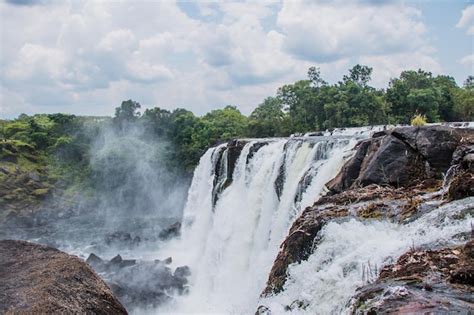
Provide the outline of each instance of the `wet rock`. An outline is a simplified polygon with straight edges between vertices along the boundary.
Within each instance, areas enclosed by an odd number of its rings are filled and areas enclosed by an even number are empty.
[[[249,150],[249,152],[247,156],[246,163],[248,166],[249,162],[258,150],[259,150],[263,147],[269,144],[267,143],[269,142],[265,142],[261,141],[263,142],[257,142],[252,145]]]
[[[131,234],[127,232],[121,231],[115,231],[117,232],[110,233],[105,235],[105,243],[109,246],[116,246],[123,247],[123,246],[131,248],[137,246],[138,246],[141,241],[141,239],[139,236],[135,236],[133,239]]]
[[[299,309],[304,310],[310,304],[306,301],[296,300],[289,305],[285,306],[285,311],[291,311]]]
[[[183,279],[187,278],[191,274],[190,269],[188,266],[183,266],[176,268],[176,269],[173,275],[175,277]]]
[[[267,307],[263,305],[261,305],[257,308],[257,312],[256,310],[255,315],[270,315],[272,314],[270,309]]]
[[[385,131],[381,131],[375,132],[372,134],[372,138],[376,138],[381,137],[387,135],[387,131],[383,130]]]
[[[159,238],[163,240],[165,240],[176,237],[180,235],[181,226],[181,222],[175,222],[175,223],[162,230],[159,234]]]
[[[182,294],[186,292],[187,277],[190,270],[186,267],[178,267],[174,275],[171,271],[165,264],[152,262],[141,261],[137,261],[134,265],[124,268],[112,273],[105,273],[105,276],[115,294],[123,304],[130,308],[137,307],[141,309],[154,308],[170,300],[172,292]]]
[[[452,159],[453,153],[459,144],[461,139],[461,135],[457,129],[445,126],[424,126],[420,127],[406,127],[394,129],[391,134],[410,146],[414,150],[418,152],[429,162],[430,166],[437,170],[439,172],[444,172],[449,168]]]
[[[376,144],[373,140],[369,139],[368,140],[364,140],[358,143],[356,147],[355,146],[356,151],[355,155],[346,163],[336,177],[329,182],[327,184],[328,189],[333,192],[341,192],[346,189],[350,187],[356,180],[359,176],[361,171],[362,164],[367,154],[369,147]]]
[[[454,177],[449,187],[448,195],[451,200],[455,200],[464,198],[474,196],[474,173],[469,170],[462,170]]]
[[[119,255],[117,255],[111,259],[109,263],[109,264],[114,265],[119,265],[123,260],[121,256]]]
[[[430,250],[417,250],[413,249],[401,256],[395,264],[386,266],[381,270],[379,278],[375,282],[360,288],[351,302],[351,314],[384,313],[443,313],[452,312],[469,314],[472,310],[473,275],[474,257],[472,250],[474,246],[474,241],[470,240],[463,246]]]
[[[105,264],[105,262],[98,256],[93,253],[92,252],[86,260],[86,264],[87,263],[97,270],[99,268],[103,268]]]
[[[395,187],[406,187],[428,178],[441,178],[451,165],[454,157],[461,153],[456,153],[466,137],[473,137],[474,130],[468,130],[460,131],[453,128],[442,126],[426,126],[422,127],[411,127],[397,128],[385,134],[381,134],[374,138],[361,141],[356,148],[356,154],[343,167],[338,175],[326,185],[332,194],[339,193],[347,189],[373,184],[384,185],[391,185]]]
[[[374,152],[368,152],[368,158],[364,160],[360,174],[355,183],[364,186],[371,184],[388,184],[397,187],[409,185],[415,178],[419,179],[423,179],[427,176],[424,173],[424,160],[417,152],[410,149],[401,141],[393,137],[382,137],[375,140],[381,139]]]
[[[233,180],[233,175],[236,164],[242,150],[247,143],[246,141],[236,139],[228,142],[226,146],[221,149],[217,154],[219,154],[217,160],[216,164],[214,167],[214,175],[212,197],[212,201],[214,207],[216,204],[220,194],[228,187],[230,186]]]
[[[172,257],[169,257],[163,260],[155,259],[154,262],[159,264],[163,264],[167,265],[172,263]]]
[[[164,260],[144,261],[132,259],[123,259],[121,255],[117,255],[108,261],[103,259],[92,253],[87,260],[87,261],[94,269],[100,273],[112,290],[115,295],[127,308],[152,309],[170,300],[172,295],[177,294],[183,294],[187,292],[187,288],[188,278],[191,272],[188,266],[180,266],[173,272],[168,266],[172,260],[170,256]]]
[[[108,314],[127,314],[126,310],[114,296],[109,288],[85,262],[74,256],[69,255],[53,248],[22,241],[2,240],[0,244],[0,313],[25,313],[34,314],[57,313],[85,313]]]

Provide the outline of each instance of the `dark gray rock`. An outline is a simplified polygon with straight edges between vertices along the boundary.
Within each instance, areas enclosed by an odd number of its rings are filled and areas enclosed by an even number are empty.
[[[159,238],[163,240],[166,240],[171,238],[176,237],[180,235],[181,223],[182,222],[176,222],[164,229],[159,233]]]
[[[394,129],[391,133],[393,136],[401,140],[424,157],[428,162],[432,168],[439,172],[445,172],[449,167],[452,159],[453,153],[459,144],[461,139],[461,137],[456,129],[445,126],[423,126],[421,127],[407,127]]]
[[[372,184],[387,185],[398,187],[406,187],[428,178],[435,178],[440,179],[455,159],[461,159],[470,151],[467,147],[462,149],[462,140],[468,136],[473,137],[474,130],[466,130],[460,131],[453,128],[442,126],[427,126],[425,127],[405,127],[383,132],[370,139],[361,141],[356,147],[356,154],[343,167],[337,176],[326,184],[331,193],[338,193],[350,188]]]

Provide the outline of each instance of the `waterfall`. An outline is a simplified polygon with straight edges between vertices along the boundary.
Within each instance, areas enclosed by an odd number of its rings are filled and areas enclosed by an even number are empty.
[[[349,314],[350,297],[356,292],[357,287],[364,285],[368,281],[375,280],[377,272],[373,270],[396,261],[400,255],[410,250],[411,247],[420,248],[455,245],[460,244],[463,240],[454,236],[467,232],[471,229],[472,219],[471,215],[474,205],[474,196],[449,203],[438,208],[405,225],[401,225],[385,221],[360,221],[355,219],[345,220],[341,222],[331,222],[324,227],[320,234],[322,240],[315,251],[308,259],[300,264],[290,265],[288,272],[288,278],[282,293],[262,299],[260,302],[270,308],[275,314],[288,313],[284,308],[296,301],[305,305],[304,309],[295,308],[291,313],[296,314]],[[370,275],[365,279],[361,278],[361,267],[366,269],[368,265]]]
[[[366,137],[370,132],[357,130],[357,137],[348,134],[329,137],[324,135],[260,140],[242,140],[209,149],[202,157],[195,171],[184,212],[182,233],[181,238],[170,243],[162,251],[163,255],[171,255],[177,265],[188,265],[192,272],[188,294],[176,297],[163,311],[238,314],[254,312],[267,279],[268,273],[291,224],[304,208],[314,203],[325,191],[325,185],[341,168],[344,161],[352,155],[352,149],[359,138]]]

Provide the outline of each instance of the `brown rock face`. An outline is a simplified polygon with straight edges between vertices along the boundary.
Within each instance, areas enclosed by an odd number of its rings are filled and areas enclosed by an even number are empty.
[[[87,264],[80,259],[62,252],[56,249],[23,241],[3,240],[0,243],[0,313],[13,314],[26,313],[30,314],[61,313],[127,314],[126,310],[114,296],[109,288]]]
[[[452,313],[470,314],[473,308],[474,278],[474,241],[470,240],[463,246],[444,248],[436,250],[418,250],[414,249],[401,256],[395,264],[384,267],[381,271],[379,278],[374,282],[359,289],[352,302],[352,314],[368,314],[391,313],[401,314]]]

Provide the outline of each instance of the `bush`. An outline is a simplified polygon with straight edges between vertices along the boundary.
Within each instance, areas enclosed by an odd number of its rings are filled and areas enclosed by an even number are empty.
[[[416,126],[416,127],[425,125],[427,123],[426,116],[424,115],[417,114],[412,118],[411,123],[412,126]]]

